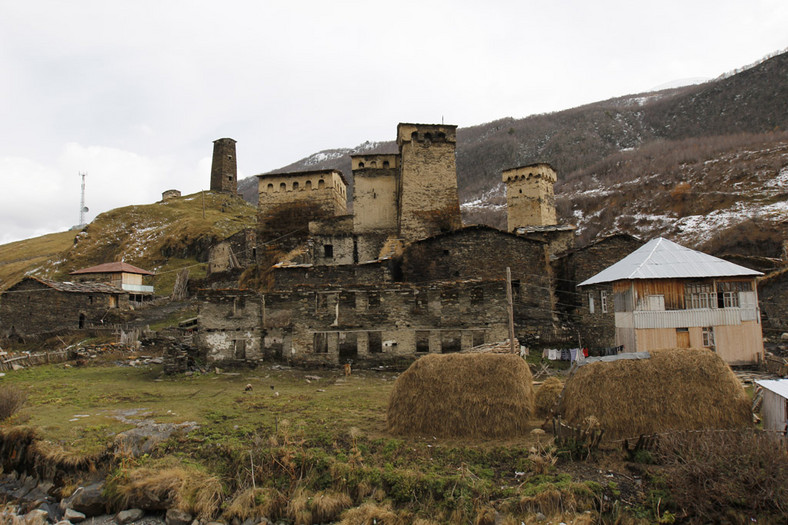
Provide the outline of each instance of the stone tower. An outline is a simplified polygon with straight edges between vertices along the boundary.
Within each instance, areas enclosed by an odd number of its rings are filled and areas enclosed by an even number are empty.
[[[456,136],[456,126],[400,123],[397,129],[397,143],[400,151],[399,212],[399,236],[409,241],[421,239],[446,231],[457,229],[462,226],[458,196],[455,158]]]
[[[549,226],[557,224],[554,191],[553,186],[557,179],[556,171],[549,164],[539,163],[503,171],[502,178],[506,186],[507,201],[508,231],[512,231],[517,228],[537,226]]]
[[[237,169],[235,140],[230,138],[222,138],[214,141],[214,146],[211,173],[210,190],[216,192],[221,192],[237,194]]]

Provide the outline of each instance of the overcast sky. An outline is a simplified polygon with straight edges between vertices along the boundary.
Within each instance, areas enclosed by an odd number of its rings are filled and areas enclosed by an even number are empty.
[[[213,139],[236,138],[239,178],[281,167],[319,150],[357,145],[367,140],[394,140],[397,122],[449,123],[465,127],[501,118],[556,111],[621,95],[643,92],[680,79],[714,78],[788,46],[788,4],[785,0],[637,1],[463,1],[296,1],[0,0],[0,243],[66,229],[79,222],[80,172],[87,172],[87,220],[115,207],[156,202],[167,188],[192,193],[208,187]]]

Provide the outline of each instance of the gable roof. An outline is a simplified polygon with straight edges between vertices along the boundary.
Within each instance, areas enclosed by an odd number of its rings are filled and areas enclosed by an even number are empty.
[[[155,275],[154,273],[137,267],[124,262],[113,262],[111,263],[106,263],[70,272],[70,275],[106,273],[126,273],[146,275]]]
[[[121,289],[105,283],[87,282],[80,283],[68,282],[63,282],[53,281],[36,277],[29,276],[24,278],[20,283],[26,280],[34,281],[54,290],[62,292],[73,293],[108,293],[112,294],[125,293]]]
[[[749,276],[754,277],[763,274],[704,253],[687,248],[660,237],[650,241],[621,260],[578,285],[583,286],[622,280],[639,279],[700,278],[715,277]]]

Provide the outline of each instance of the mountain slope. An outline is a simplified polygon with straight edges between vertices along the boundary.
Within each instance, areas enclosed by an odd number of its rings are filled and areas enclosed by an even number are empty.
[[[254,224],[256,220],[256,208],[243,200],[229,195],[206,192],[204,196],[200,193],[147,205],[128,206],[100,214],[81,232],[67,232],[14,243],[0,247],[0,254],[36,252],[37,256],[22,270],[14,269],[0,259],[0,278],[3,289],[15,283],[27,273],[67,281],[69,272],[102,263],[121,260],[145,269],[156,271],[155,284],[157,294],[168,294],[171,290],[178,270],[188,266],[192,277],[204,277],[209,248],[212,244]],[[51,248],[41,247],[45,240]]]

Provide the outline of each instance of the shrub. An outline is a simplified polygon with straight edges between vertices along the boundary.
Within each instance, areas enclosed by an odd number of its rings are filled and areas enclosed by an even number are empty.
[[[17,387],[10,385],[0,386],[0,421],[7,419],[16,413],[24,404],[27,397],[25,393]]]
[[[655,454],[656,460],[666,468],[666,477],[673,503],[680,515],[689,516],[707,522],[716,522],[723,518],[719,513],[726,509],[753,514],[776,513],[784,520],[788,515],[788,459],[779,442],[772,436],[762,432],[747,430],[723,432],[684,432],[665,435],[659,440]]]

